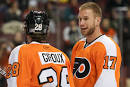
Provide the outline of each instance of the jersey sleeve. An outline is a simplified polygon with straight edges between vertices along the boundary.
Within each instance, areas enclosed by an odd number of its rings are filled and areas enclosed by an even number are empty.
[[[95,65],[97,73],[97,78],[96,83],[94,87],[119,87],[117,86],[118,84],[116,77],[115,70],[116,72],[116,63],[117,59],[116,52],[112,52],[116,50],[117,49],[113,47],[113,48],[106,47],[105,45],[99,42],[95,44],[92,50],[93,50],[92,53],[93,60],[95,63]]]
[[[30,75],[31,71],[30,69],[32,61],[31,61],[26,54],[28,54],[28,50],[23,48],[25,47],[25,45],[21,45],[17,47],[11,52],[9,59],[9,65],[11,68],[10,72],[8,73],[10,73],[10,77],[7,79],[8,87],[30,87],[31,81],[31,73]]]
[[[17,87],[17,77],[15,75],[16,75],[14,72],[14,76],[13,74],[12,76],[13,71],[17,73],[17,71],[15,71],[18,67],[19,68],[18,64],[17,66],[18,60],[19,51],[22,45],[19,46],[13,49],[9,57],[8,69],[10,66],[11,70],[9,71],[7,72],[9,73],[5,73],[9,75],[8,76],[7,81],[8,87]],[[12,65],[15,64],[14,66]],[[17,68],[15,68],[16,66]],[[13,67],[14,67],[14,68],[13,69]],[[6,74],[6,76],[7,76],[7,75]]]

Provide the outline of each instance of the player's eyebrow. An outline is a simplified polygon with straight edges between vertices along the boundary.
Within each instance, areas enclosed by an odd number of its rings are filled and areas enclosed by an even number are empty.
[[[88,16],[83,16],[82,18],[88,18]],[[78,14],[78,19],[82,17],[79,16]]]

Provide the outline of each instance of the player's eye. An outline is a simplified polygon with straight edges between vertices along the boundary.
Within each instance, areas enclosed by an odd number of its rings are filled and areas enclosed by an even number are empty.
[[[88,20],[87,16],[86,18],[85,16],[84,20]]]

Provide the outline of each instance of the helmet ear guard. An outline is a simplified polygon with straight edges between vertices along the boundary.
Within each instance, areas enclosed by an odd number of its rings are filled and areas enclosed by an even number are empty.
[[[25,21],[25,28],[26,34],[32,35],[37,34],[41,34],[39,35],[43,34],[41,35],[46,35],[48,30],[49,24],[49,19],[47,13],[44,11],[30,11],[30,13],[26,16]]]

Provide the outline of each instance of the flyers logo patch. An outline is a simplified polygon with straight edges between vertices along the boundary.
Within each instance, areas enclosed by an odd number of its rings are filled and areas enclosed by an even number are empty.
[[[73,70],[73,74],[77,77],[76,78],[82,79],[88,76],[90,72],[91,68],[90,67],[90,62],[85,58],[75,58],[75,62]]]

